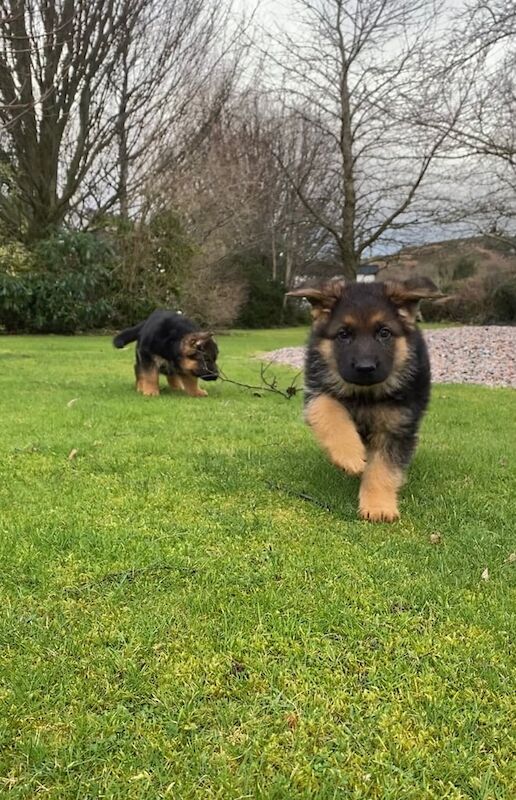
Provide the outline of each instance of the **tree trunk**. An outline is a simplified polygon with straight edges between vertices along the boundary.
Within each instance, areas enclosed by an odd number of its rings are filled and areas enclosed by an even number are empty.
[[[293,260],[293,255],[291,247],[287,242],[285,252],[285,274],[284,285],[286,290],[289,290],[291,288],[291,284],[294,261]],[[283,311],[284,313],[287,303],[287,298],[285,293],[283,300]]]
[[[341,234],[339,244],[344,278],[348,280],[355,280],[358,266],[358,259],[355,247],[355,232],[356,200],[355,179],[353,167],[353,140],[347,66],[345,53],[342,49],[342,70],[340,82],[340,137],[339,141],[342,165],[342,177],[343,203],[341,213]]]
[[[278,278],[277,265],[277,250],[276,243],[275,230],[273,216],[271,213],[271,244],[272,266],[272,280],[276,282]]]
[[[130,43],[130,37],[126,25],[124,33],[124,38],[121,57],[122,63],[122,83],[117,124],[118,154],[119,163],[118,198],[121,218],[127,220],[129,216],[128,183],[129,171],[129,158],[127,138],[127,113],[128,91],[129,76],[128,55]]]
[[[360,261],[359,257],[354,251],[353,246],[346,240],[340,240],[339,243],[340,256],[342,265],[342,275],[349,281],[355,281]]]

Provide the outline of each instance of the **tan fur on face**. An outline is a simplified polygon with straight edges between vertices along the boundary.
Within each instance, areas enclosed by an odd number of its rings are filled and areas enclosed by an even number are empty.
[[[308,403],[306,414],[306,419],[319,443],[327,453],[332,463],[352,475],[358,475],[363,471],[365,462],[365,448],[351,417],[346,409],[335,399],[327,395],[320,395]]]
[[[392,321],[382,310],[371,315],[368,321],[370,327],[373,328],[379,325],[388,325]]]
[[[310,308],[310,313],[314,326],[317,322],[320,325],[328,320],[331,312],[330,309],[314,306]]]
[[[409,350],[407,341],[405,337],[401,336],[396,338],[394,344],[394,356],[393,363],[394,371],[398,371],[402,369],[406,362],[408,358],[409,354]]]
[[[321,339],[317,346],[320,353],[323,357],[326,363],[332,370],[337,371],[337,365],[335,357],[334,350],[333,341],[329,339]]]
[[[317,346],[318,349],[326,364],[328,372],[328,376],[332,378],[333,386],[338,390],[346,385],[339,372],[334,351],[334,342],[329,339],[321,339]]]
[[[368,386],[362,386],[345,382],[339,372],[334,352],[334,342],[329,339],[321,339],[317,347],[327,366],[327,374],[331,381],[333,390],[339,397],[350,397],[356,395],[368,395],[372,398],[382,398],[385,394],[400,385],[403,379],[403,369],[410,355],[407,341],[405,337],[396,337],[394,346],[395,350],[392,370],[384,382]]]
[[[137,379],[136,388],[138,392],[146,396],[159,396],[159,373],[158,368],[139,373]]]
[[[334,342],[329,339],[321,339],[317,347],[326,364],[326,377],[331,386],[334,394],[341,397],[349,396],[355,393],[355,387],[351,384],[345,382],[339,372],[334,352]]]
[[[362,518],[379,522],[393,522],[399,518],[399,514],[397,502],[397,494],[403,479],[403,474],[401,470],[390,463],[384,454],[380,452],[375,452],[370,455],[362,478],[359,495],[359,513]]]

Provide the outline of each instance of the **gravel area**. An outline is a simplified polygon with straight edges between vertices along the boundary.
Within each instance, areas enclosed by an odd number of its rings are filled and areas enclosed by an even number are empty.
[[[432,380],[436,383],[469,383],[490,386],[516,387],[516,327],[494,326],[473,326],[425,330],[424,334],[429,350],[432,369]],[[264,359],[273,362],[286,364],[296,367],[303,367],[304,347],[280,349],[264,354]]]

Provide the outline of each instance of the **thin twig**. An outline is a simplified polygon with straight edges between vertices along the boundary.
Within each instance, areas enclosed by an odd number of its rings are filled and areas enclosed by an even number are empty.
[[[286,399],[289,400],[299,392],[300,388],[295,384],[302,371],[299,371],[293,378],[290,384],[283,390],[279,388],[277,379],[274,375],[268,380],[266,376],[266,370],[270,367],[272,362],[265,365],[261,364],[260,375],[261,385],[252,385],[245,383],[235,381],[227,377],[223,370],[219,369],[219,379],[226,382],[254,391],[268,391],[280,395]]]
[[[267,485],[270,489],[284,493],[297,498],[302,499],[315,505],[329,512],[333,513],[333,508],[328,504],[304,492],[299,492],[287,486],[275,483],[271,481],[266,481]]]

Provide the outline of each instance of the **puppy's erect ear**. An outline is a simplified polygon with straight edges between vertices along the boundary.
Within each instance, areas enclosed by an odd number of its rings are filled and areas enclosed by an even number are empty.
[[[213,339],[213,333],[206,331],[195,331],[185,335],[181,341],[181,349],[183,353],[192,353],[192,351],[201,350],[206,346],[207,342]]]
[[[213,332],[209,331],[203,331],[201,332],[196,332],[195,337],[195,341],[197,346],[201,346],[214,336]]]
[[[286,294],[287,297],[299,297],[308,300],[311,305],[311,314],[314,321],[328,316],[338,301],[342,297],[345,287],[345,280],[336,279],[327,282],[318,287],[303,287],[291,291]]]
[[[421,300],[443,298],[444,296],[430,279],[424,276],[418,276],[402,281],[387,281],[384,285],[384,291],[389,300],[397,306],[399,315],[413,323],[415,321],[418,309],[418,305]]]
[[[183,340],[186,346],[197,348],[202,347],[208,340],[213,338],[214,335],[213,332],[207,331],[195,331],[186,335]]]

